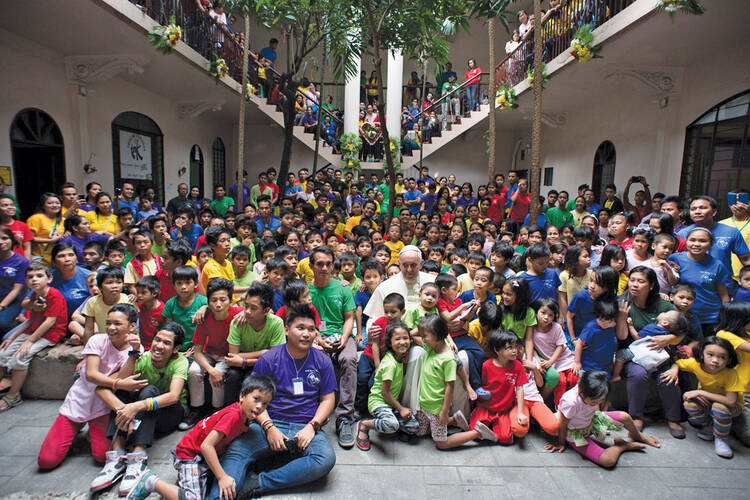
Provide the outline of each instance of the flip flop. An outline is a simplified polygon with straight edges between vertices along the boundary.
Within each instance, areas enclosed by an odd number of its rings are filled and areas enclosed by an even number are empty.
[[[363,451],[370,451],[371,446],[368,433],[360,429],[361,422],[358,422],[357,427],[356,444],[359,449]],[[363,439],[360,438],[360,434],[365,434],[367,437]]]
[[[9,398],[7,395],[0,398],[0,412],[4,412],[19,405],[23,402],[20,394],[14,398]]]

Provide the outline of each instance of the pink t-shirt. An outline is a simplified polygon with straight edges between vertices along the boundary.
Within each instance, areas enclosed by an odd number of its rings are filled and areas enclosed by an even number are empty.
[[[546,359],[550,359],[558,346],[563,345],[563,350],[554,365],[554,367],[558,372],[573,368],[575,360],[574,355],[569,348],[564,334],[562,328],[559,323],[554,322],[550,331],[544,333],[534,329],[533,337],[534,347],[539,354]]]
[[[535,376],[533,371],[527,370],[526,373],[529,380],[523,385],[524,399],[526,401],[543,402],[544,400],[539,392],[538,387],[535,381]],[[539,365],[539,360],[534,356],[534,362],[538,369]]]
[[[565,418],[569,419],[568,429],[584,429],[590,424],[594,415],[597,410],[596,406],[587,405],[579,394],[578,385],[564,393],[558,405],[558,410]]]
[[[110,409],[95,392],[97,385],[88,381],[86,377],[86,364],[85,362],[79,377],[69,390],[63,403],[60,408],[59,413],[74,422],[80,423],[85,422],[109,413]],[[82,355],[86,361],[89,355],[97,355],[100,359],[98,371],[103,374],[108,376],[118,371],[127,360],[130,346],[121,351],[115,348],[107,334],[95,334],[90,339],[82,351]]]

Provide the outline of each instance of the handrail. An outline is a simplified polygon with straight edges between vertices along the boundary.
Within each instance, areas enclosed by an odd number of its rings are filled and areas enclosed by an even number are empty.
[[[331,119],[343,124],[343,120],[340,119],[334,115],[329,111],[326,108],[322,107],[316,99],[311,97],[304,93],[298,88],[296,90],[296,94],[302,95],[303,97],[312,101],[320,110],[328,115]]]
[[[475,79],[470,79],[472,80],[467,80],[462,83],[456,88],[438,98],[437,100],[433,101],[431,105],[423,109],[416,115],[410,119],[406,120],[402,120],[402,127],[404,123],[416,120],[423,116],[429,111],[430,111],[449,96],[455,93],[460,91],[468,86]],[[481,75],[488,75],[488,72],[483,72],[479,75],[481,80]],[[477,81],[475,82],[478,84],[481,82]]]

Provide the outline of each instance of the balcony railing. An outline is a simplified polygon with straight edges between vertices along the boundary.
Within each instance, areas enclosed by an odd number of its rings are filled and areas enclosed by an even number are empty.
[[[636,1],[634,0],[564,0],[558,8],[550,10],[544,19],[542,30],[543,56],[544,62],[549,62],[560,54],[569,50],[570,44],[576,30],[587,23],[594,29]],[[496,66],[495,73],[497,86],[503,85],[510,88],[522,82],[527,77],[526,72],[528,67],[533,66],[534,48],[533,27],[525,38],[515,50],[509,54]]]

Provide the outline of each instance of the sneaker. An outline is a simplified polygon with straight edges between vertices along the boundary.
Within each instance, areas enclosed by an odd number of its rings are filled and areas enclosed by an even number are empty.
[[[341,447],[345,449],[349,449],[353,447],[356,441],[352,427],[351,423],[344,421],[340,421],[338,427],[338,442]]]
[[[482,387],[478,387],[475,391],[478,400],[487,401],[491,399],[491,393]]]
[[[707,425],[699,429],[697,433],[697,437],[703,440],[708,441],[714,440],[713,429],[713,425]]]
[[[455,425],[464,431],[469,431],[469,425],[465,417],[462,412],[459,410],[454,413],[453,417],[454,419]]]
[[[152,491],[148,488],[146,486],[154,475],[147,467],[139,477],[135,487],[129,493],[126,500],[143,500],[149,496]]]
[[[259,476],[257,473],[248,472],[238,492],[237,493],[236,500],[247,500],[260,497],[262,493]]]
[[[730,446],[726,440],[726,438],[715,437],[714,442],[715,450],[716,454],[720,457],[729,459],[733,457],[733,452]]]
[[[369,436],[367,431],[361,429],[361,422],[357,422],[357,427],[356,444],[359,449],[363,451],[369,451],[371,448],[371,444],[369,440]],[[364,433],[365,438],[359,437]]]
[[[147,455],[145,451],[140,452],[132,452],[126,455],[126,471],[118,489],[119,496],[125,496],[129,494],[132,489],[136,486],[140,477],[147,469]]]
[[[195,426],[200,420],[200,413],[195,410],[191,410],[189,414],[185,418],[178,426],[178,430],[184,431],[188,430]]]
[[[481,422],[477,422],[475,426],[475,431],[479,432],[482,440],[487,440],[492,442],[496,442],[499,440],[495,434],[488,426]]]
[[[125,460],[125,455],[123,451],[118,450],[116,451],[107,451],[105,455],[106,459],[104,467],[93,480],[90,486],[90,492],[96,492],[102,490],[111,486],[119,480],[123,476],[126,467]]]

